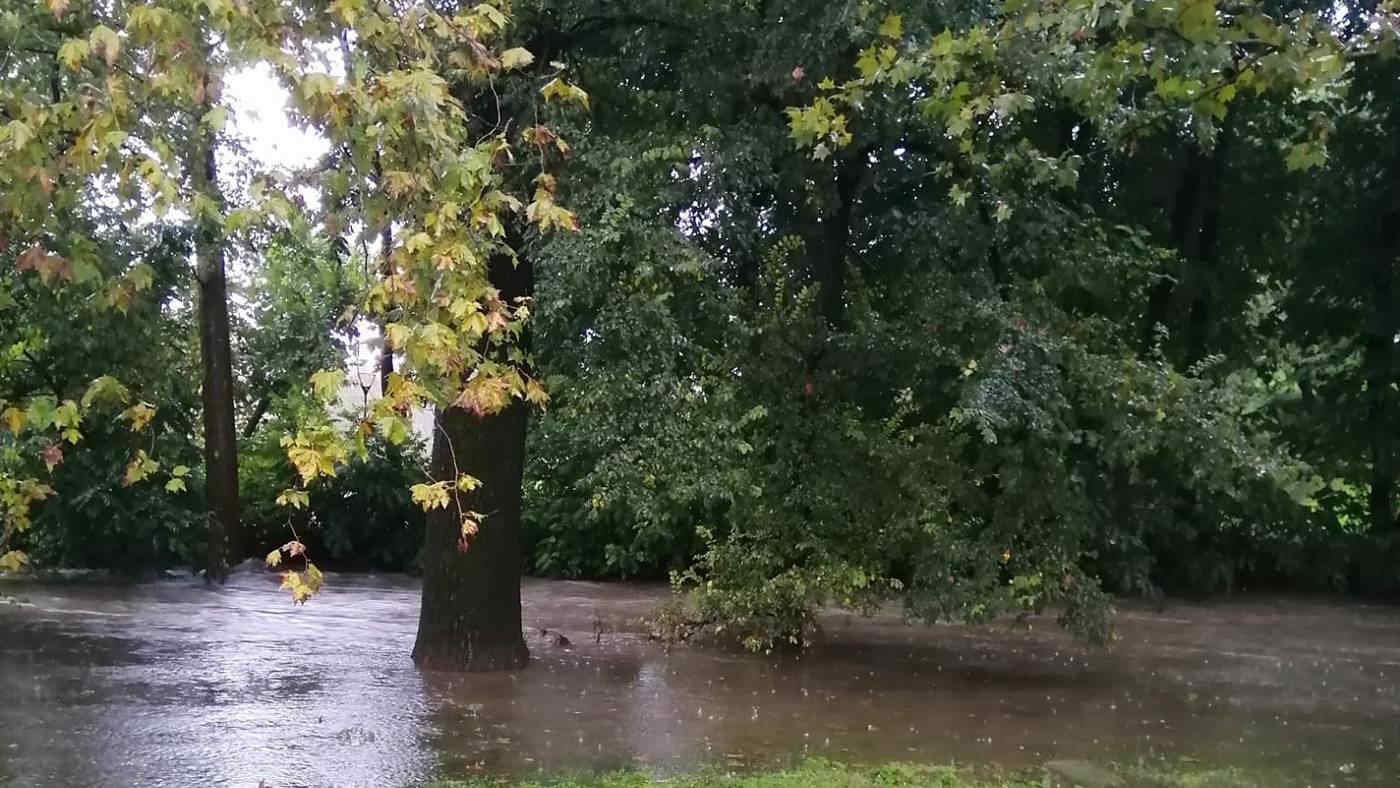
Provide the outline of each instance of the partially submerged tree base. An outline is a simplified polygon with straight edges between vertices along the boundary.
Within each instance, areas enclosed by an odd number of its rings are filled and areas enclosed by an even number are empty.
[[[434,510],[428,516],[423,557],[424,582],[420,622],[412,659],[421,669],[472,672],[520,669],[528,663],[529,654],[522,635],[520,595],[521,547],[521,491],[527,406],[518,401],[499,413],[480,417],[456,407],[439,414],[433,445],[432,470],[435,479],[451,479],[464,472],[482,481],[481,488],[462,498],[465,507],[485,515],[477,534],[465,538],[456,505]]]
[[[482,636],[476,633],[467,633],[446,638],[430,646],[424,646],[421,642],[414,647],[413,656],[415,664],[423,670],[453,672],[484,672],[521,669],[529,663],[529,651],[518,632],[515,644],[498,642],[495,638]]]

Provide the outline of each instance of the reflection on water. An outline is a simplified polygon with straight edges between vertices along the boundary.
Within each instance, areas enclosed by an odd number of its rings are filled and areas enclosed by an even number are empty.
[[[847,759],[982,760],[1025,766],[1053,758],[1129,759],[1183,754],[1212,761],[1296,766],[1299,781],[1357,785],[1394,784],[1400,775],[1400,610],[1265,599],[1122,614],[1122,641],[1110,652],[1078,648],[1048,626],[1024,633],[998,629],[910,628],[894,617],[828,616],[824,644],[800,659],[682,648],[667,653],[628,626],[660,600],[664,588],[527,581],[524,608],[534,663],[518,674],[459,675],[419,673],[408,660],[417,617],[417,586],[408,579],[340,575],[308,607],[292,608],[269,576],[244,574],[220,590],[180,581],[128,586],[4,586],[29,605],[0,605],[0,779],[24,785],[404,785],[438,774],[551,772],[563,769],[634,766],[663,771],[709,762],[742,767],[785,763],[806,753]],[[596,643],[593,622],[602,619],[612,631]],[[572,647],[554,645],[562,630]]]

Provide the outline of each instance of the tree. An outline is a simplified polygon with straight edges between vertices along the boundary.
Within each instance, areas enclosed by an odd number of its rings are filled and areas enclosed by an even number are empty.
[[[1288,569],[1327,537],[1327,503],[1347,482],[1322,478],[1324,456],[1298,454],[1290,411],[1301,349],[1271,336],[1278,280],[1292,275],[1297,169],[1321,162],[1353,68],[1371,56],[1373,41],[1335,39],[1332,13],[1193,3],[1189,9],[1142,1],[1109,6],[1018,4],[957,8],[908,2],[891,12],[836,3],[809,14],[778,3],[634,6],[624,22],[586,3],[559,3],[551,16],[600,107],[578,148],[573,188],[593,195],[582,238],[557,240],[541,258],[542,368],[590,391],[563,394],[537,429],[531,517],[550,568],[590,563],[562,551],[566,532],[582,550],[603,533],[610,558],[628,551],[685,568],[691,557],[661,558],[644,545],[709,540],[694,571],[704,614],[751,635],[754,646],[795,638],[815,604],[901,597],[922,617],[972,619],[1059,603],[1083,633],[1106,634],[1098,574],[1114,589],[1158,593],[1159,587],[1216,589]],[[696,286],[732,295],[734,339],[669,303],[690,303]],[[1286,192],[1246,217],[1221,192],[1246,176]],[[703,254],[701,285],[673,275],[687,256],[656,259],[656,237]],[[655,413],[671,382],[696,394],[686,405]],[[1175,172],[1151,149],[1180,150],[1190,165]],[[616,227],[620,215],[656,225],[650,234]],[[618,432],[615,450],[592,435]]]
[[[487,3],[451,16],[421,5],[405,11],[345,2],[332,15],[357,31],[343,80],[318,72],[297,77],[294,95],[299,111],[332,141],[332,154],[321,174],[329,210],[322,223],[335,227],[394,228],[379,277],[368,290],[364,314],[382,324],[387,350],[401,359],[380,398],[356,425],[349,442],[341,441],[325,416],[314,417],[282,440],[305,485],[330,474],[348,457],[366,455],[366,438],[376,429],[393,443],[408,437],[406,415],[414,408],[439,408],[430,481],[413,486],[413,497],[428,513],[424,606],[414,655],[419,664],[438,669],[479,670],[518,667],[526,660],[519,619],[519,485],[524,446],[525,402],[543,404],[545,389],[530,375],[528,354],[522,339],[531,307],[526,230],[575,229],[574,216],[555,201],[555,178],[543,170],[568,147],[546,126],[536,121],[522,129],[497,109],[496,74],[528,68],[536,58],[522,47],[492,51],[508,26],[505,12]],[[553,101],[587,101],[582,91],[564,81],[557,66],[540,64],[519,82],[531,105]],[[310,563],[304,572],[287,572],[285,584],[300,601],[318,589],[322,578]],[[342,376],[326,372],[311,376],[323,397],[334,393]],[[307,492],[292,488],[280,497],[290,505],[305,505]],[[526,182],[534,192],[528,202],[513,196]],[[298,556],[305,548],[293,540],[282,551]],[[517,143],[527,157],[513,167]],[[272,552],[267,561],[280,564],[282,550]],[[421,22],[422,28],[403,24],[405,17]]]

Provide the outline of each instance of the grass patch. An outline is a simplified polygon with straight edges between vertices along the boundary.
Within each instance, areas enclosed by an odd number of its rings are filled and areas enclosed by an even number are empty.
[[[875,766],[857,766],[812,759],[793,769],[734,775],[714,770],[659,777],[638,772],[562,776],[541,780],[514,781],[506,778],[480,778],[440,781],[429,784],[429,788],[633,788],[810,788],[1070,788],[1066,783],[1056,781],[1040,769],[1008,770],[987,766],[965,766],[894,763]],[[1189,761],[1131,765],[1111,765],[1110,770],[1121,779],[1121,785],[1139,788],[1272,788],[1296,783],[1284,774],[1246,771],[1236,768],[1216,768]]]
[[[711,771],[659,777],[633,772],[627,772],[582,776],[563,776],[543,781],[516,782],[499,779],[434,782],[430,788],[481,788],[507,786],[514,788],[650,788],[659,784],[671,788],[916,788],[1044,788],[1039,776],[1016,775],[952,766],[933,766],[897,763],[871,767],[851,766],[814,759],[792,769],[740,775]]]

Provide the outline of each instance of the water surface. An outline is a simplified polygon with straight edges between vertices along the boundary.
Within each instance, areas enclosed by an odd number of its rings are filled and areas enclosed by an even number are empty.
[[[1400,610],[1356,604],[1261,598],[1120,613],[1120,641],[1109,651],[1078,647],[1044,621],[1027,630],[908,627],[896,616],[825,615],[823,643],[801,658],[752,656],[711,649],[665,649],[647,640],[635,622],[665,596],[665,588],[527,580],[523,598],[533,665],[515,674],[463,675],[421,673],[409,661],[417,617],[417,584],[399,577],[332,576],[326,593],[295,609],[268,575],[242,575],[213,590],[186,579],[135,585],[0,585],[27,605],[0,605],[0,784],[69,786],[106,785],[406,786],[438,775],[518,774],[629,766],[661,772],[709,763],[738,768],[786,763],[805,754],[852,760],[977,760],[1017,766],[1070,757],[1110,760],[1188,756],[1215,763],[1285,767],[1301,785],[1394,785],[1400,777]],[[595,638],[595,621],[609,631]]]

